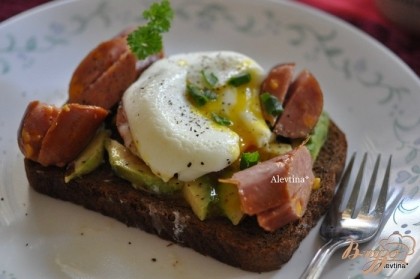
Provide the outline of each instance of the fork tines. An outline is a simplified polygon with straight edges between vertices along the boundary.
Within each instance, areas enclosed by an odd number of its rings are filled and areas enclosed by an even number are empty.
[[[357,175],[355,179],[353,189],[345,208],[349,209],[349,213],[354,219],[359,212],[357,205],[366,166],[368,154],[364,153]],[[378,172],[381,160],[381,155],[379,154],[376,159],[365,196],[365,197],[360,208],[360,213],[368,214],[372,206],[372,201],[375,190],[379,185],[377,181]],[[389,156],[382,185],[376,202],[375,213],[378,214],[383,214],[386,206],[389,183],[392,156]],[[353,153],[347,166],[338,188],[334,199],[333,206],[339,207],[341,205],[346,189],[350,183],[349,182],[351,177],[352,171],[356,156],[356,153]]]

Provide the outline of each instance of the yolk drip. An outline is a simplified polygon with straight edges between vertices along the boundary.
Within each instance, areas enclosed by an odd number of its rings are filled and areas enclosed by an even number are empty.
[[[208,102],[204,105],[200,107],[195,108],[202,114],[211,120],[214,114],[226,118],[232,122],[227,128],[238,134],[240,138],[240,148],[241,152],[252,150],[261,147],[261,138],[266,137],[269,129],[262,115],[259,97],[259,82],[252,74],[251,82],[247,84],[236,87],[226,85],[214,90],[217,94],[217,98]],[[215,122],[214,122],[215,126],[221,126]]]

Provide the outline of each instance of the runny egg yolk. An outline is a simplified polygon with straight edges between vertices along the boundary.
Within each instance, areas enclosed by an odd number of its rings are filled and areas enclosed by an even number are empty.
[[[175,176],[182,181],[191,181],[206,174],[222,170],[238,161],[241,151],[247,151],[254,148],[258,149],[266,146],[272,140],[272,134],[262,117],[259,99],[259,88],[264,76],[263,68],[250,58],[242,54],[229,51],[216,51],[179,54],[156,61],[128,88],[123,97],[123,105],[137,153],[151,169],[154,174],[166,181]],[[232,83],[232,78],[246,73],[250,74],[245,84]],[[215,116],[229,120],[220,122]],[[210,93],[202,90],[211,89]],[[232,125],[223,126],[226,122]]]
[[[220,126],[225,126],[237,134],[240,138],[240,150],[243,152],[257,149],[262,147],[269,142],[271,133],[263,117],[259,97],[259,89],[261,80],[257,73],[250,71],[251,77],[250,82],[236,87],[228,84],[212,89],[216,94],[216,98],[201,106],[193,106],[196,111],[208,118],[213,120],[214,127],[225,128]],[[220,124],[215,121],[215,116],[219,116],[228,121],[228,123]]]

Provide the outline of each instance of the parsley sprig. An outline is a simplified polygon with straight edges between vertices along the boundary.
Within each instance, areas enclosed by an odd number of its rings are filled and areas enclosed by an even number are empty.
[[[199,87],[198,86],[191,83],[187,83],[187,91],[189,95],[192,99],[194,103],[195,104],[200,107],[200,106],[204,106],[208,101],[214,100],[217,98],[217,94],[213,91],[205,88],[204,89]]]
[[[148,20],[147,24],[140,26],[134,31],[128,35],[127,40],[129,46],[132,52],[136,55],[139,60],[144,59],[150,55],[157,53],[163,49],[163,44],[162,33],[169,31],[174,14],[170,4],[169,0],[163,0],[159,3],[153,3],[148,10],[143,11],[143,18]]]

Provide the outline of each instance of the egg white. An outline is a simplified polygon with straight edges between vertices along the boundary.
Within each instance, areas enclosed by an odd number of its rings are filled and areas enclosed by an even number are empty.
[[[238,134],[228,127],[216,124],[209,116],[201,113],[193,106],[187,96],[187,81],[199,85],[203,85],[202,70],[213,73],[219,78],[216,87],[224,87],[230,78],[244,72],[251,72],[258,85],[263,75],[263,70],[255,61],[244,55],[235,52],[221,51],[219,52],[203,52],[177,55],[157,61],[144,72],[138,80],[129,87],[123,97],[122,101],[133,140],[139,155],[150,167],[153,172],[165,181],[175,176],[182,181],[190,181],[208,173],[222,170],[238,159],[241,151],[241,138]],[[260,147],[268,142],[271,137],[271,132],[264,122],[247,109],[241,112],[243,121],[242,126],[252,130],[251,134],[255,139],[255,145]],[[225,88],[222,103],[235,103],[236,99],[235,94],[251,94],[246,92],[239,92],[235,89]]]

